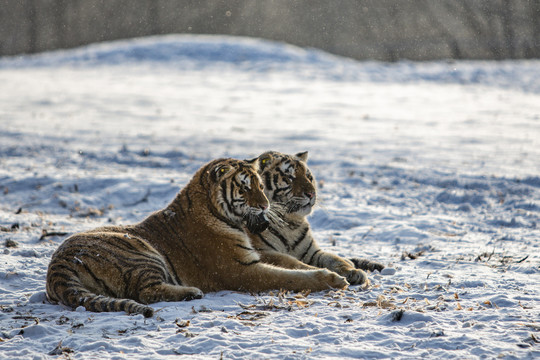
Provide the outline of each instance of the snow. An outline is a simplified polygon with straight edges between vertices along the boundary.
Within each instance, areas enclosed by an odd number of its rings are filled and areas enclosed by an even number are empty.
[[[321,358],[476,358],[531,359],[540,357],[540,248],[540,61],[385,63],[355,61],[279,43],[234,37],[173,35],[91,45],[79,49],[0,59],[0,359],[59,357],[127,359],[162,359],[186,353],[195,358],[265,358],[288,359]],[[252,158],[268,149],[291,153],[309,150],[309,165],[318,180],[321,201],[309,220],[321,247],[345,257],[362,256],[387,264],[386,270],[369,274],[373,285],[367,292],[355,285],[344,291],[330,291],[306,295],[276,291],[258,294],[230,292],[209,293],[197,301],[152,304],[157,315],[150,319],[118,313],[94,313],[47,303],[45,295],[45,275],[51,254],[67,235],[106,224],[131,224],[167,204],[203,163],[218,157]]]

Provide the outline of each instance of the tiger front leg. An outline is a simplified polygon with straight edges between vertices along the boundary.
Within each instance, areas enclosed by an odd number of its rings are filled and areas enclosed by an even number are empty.
[[[260,260],[265,263],[289,269],[310,270],[314,270],[319,268],[308,265],[293,257],[287,254],[280,253],[275,251],[260,251]]]
[[[281,289],[289,290],[298,292],[308,290],[312,292],[316,292],[331,289],[341,289],[346,288],[349,284],[345,278],[332,271],[326,269],[306,270],[299,270],[287,269],[263,263],[258,263],[250,266],[242,271],[240,276],[234,280],[237,284],[231,284],[233,288],[254,292]]]

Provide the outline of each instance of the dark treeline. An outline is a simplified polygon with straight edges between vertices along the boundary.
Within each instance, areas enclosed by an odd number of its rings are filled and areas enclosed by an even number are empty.
[[[320,48],[329,52],[354,58],[392,61],[400,59],[421,60],[444,59],[519,59],[540,57],[540,0],[404,0],[212,0],[5,0],[0,7],[0,55],[9,55],[72,47],[94,42],[168,33],[226,34],[258,37],[286,42],[297,45]]]

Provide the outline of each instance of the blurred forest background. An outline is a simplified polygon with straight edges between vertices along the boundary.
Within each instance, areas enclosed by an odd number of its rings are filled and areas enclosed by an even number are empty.
[[[418,60],[451,59],[519,59],[540,57],[540,0],[265,0],[2,0],[0,8],[0,55],[12,55],[73,47],[94,42],[170,33],[217,34],[249,36],[281,41],[304,47],[314,47],[336,54],[359,59],[394,61],[401,59]]]

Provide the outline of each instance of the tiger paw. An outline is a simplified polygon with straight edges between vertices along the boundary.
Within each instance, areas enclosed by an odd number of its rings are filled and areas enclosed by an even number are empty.
[[[346,288],[349,284],[349,282],[343,277],[334,272],[330,271],[326,269],[320,269],[322,270],[317,270],[317,277],[324,283],[328,285],[328,286],[332,288],[341,289]]]
[[[349,260],[354,264],[355,268],[370,271],[374,271],[376,270],[381,271],[386,267],[382,264],[377,262],[362,258],[350,258]]]
[[[370,283],[366,273],[362,270],[358,269],[352,269],[343,274],[351,285],[363,285],[368,286]]]
[[[204,294],[203,293],[201,290],[195,287],[187,287],[183,290],[185,290],[184,297],[185,295],[184,300],[189,301],[189,300],[200,299],[202,298]]]

